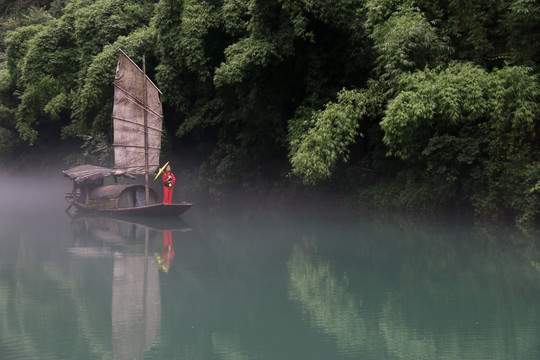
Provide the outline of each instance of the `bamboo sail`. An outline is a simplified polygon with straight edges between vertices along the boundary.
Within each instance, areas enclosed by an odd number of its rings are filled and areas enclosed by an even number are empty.
[[[124,52],[120,50],[114,85],[113,127],[114,133],[113,147],[114,147],[115,168],[124,170],[132,174],[144,174],[148,163],[148,172],[153,172],[158,169],[161,143],[162,125],[162,107],[160,99],[161,92],[157,87],[144,73]],[[148,155],[146,160],[146,150]]]
[[[63,171],[74,183],[72,191],[64,195],[70,206],[75,206],[79,211],[107,213],[117,215],[142,216],[179,216],[191,207],[192,203],[166,204],[158,203],[159,198],[155,190],[149,188],[149,174],[159,169],[163,114],[160,98],[161,92],[145,73],[146,66],[144,56],[142,71],[124,52],[120,51],[114,82],[113,126],[114,170],[90,165],[84,165]],[[129,185],[123,184],[105,185],[103,181],[104,177],[121,175],[131,177],[145,174],[144,192],[141,185]]]

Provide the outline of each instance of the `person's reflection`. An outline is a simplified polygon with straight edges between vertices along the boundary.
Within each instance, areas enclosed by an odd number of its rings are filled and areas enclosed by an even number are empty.
[[[163,248],[162,255],[155,253],[156,258],[159,266],[163,272],[167,273],[173,260],[175,255],[175,251],[173,246],[172,235],[171,230],[163,230]]]

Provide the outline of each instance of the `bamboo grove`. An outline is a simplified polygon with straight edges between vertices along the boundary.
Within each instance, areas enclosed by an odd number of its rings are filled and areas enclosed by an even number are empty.
[[[118,47],[136,59],[146,56],[150,76],[162,90],[165,115],[165,151],[188,153],[195,182],[208,192],[233,184],[254,188],[263,177],[277,184],[337,190],[356,206],[430,210],[451,206],[471,208],[477,215],[495,219],[512,218],[522,222],[538,222],[540,210],[539,60],[540,38],[540,3],[536,0],[429,1],[425,0],[92,0],[18,1],[0,1],[3,14],[0,36],[0,161],[7,165],[27,149],[39,149],[75,140],[82,150],[70,159],[105,164],[110,161],[111,97]]]

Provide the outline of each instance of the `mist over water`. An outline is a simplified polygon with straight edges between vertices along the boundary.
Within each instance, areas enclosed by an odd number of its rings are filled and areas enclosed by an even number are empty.
[[[181,218],[168,221],[161,219],[115,219],[105,216],[67,216],[64,193],[71,191],[71,182],[60,171],[0,177],[0,359],[315,359],[540,359],[540,254],[536,244],[511,228],[478,226],[443,219],[432,221],[377,217],[329,216],[321,209],[301,210],[255,202],[210,208],[198,203]]]

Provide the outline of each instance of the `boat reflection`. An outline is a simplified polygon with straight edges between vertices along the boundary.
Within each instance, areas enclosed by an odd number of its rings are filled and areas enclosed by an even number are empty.
[[[98,256],[111,256],[113,261],[111,315],[112,327],[112,346],[115,359],[130,359],[141,358],[155,343],[158,338],[161,320],[161,304],[159,270],[168,271],[174,258],[173,232],[182,232],[191,230],[185,222],[179,218],[168,222],[151,219],[134,221],[130,219],[107,218],[87,215],[73,218],[71,223],[74,231],[74,246],[67,251],[74,256],[92,258]],[[162,247],[160,256],[152,249]]]
[[[112,326],[113,351],[116,359],[133,359],[138,358],[150,347],[157,337],[159,330],[161,318],[161,303],[159,277],[157,263],[153,257],[148,257],[147,253],[143,255],[128,253],[116,252],[114,258],[114,269],[111,314]]]

